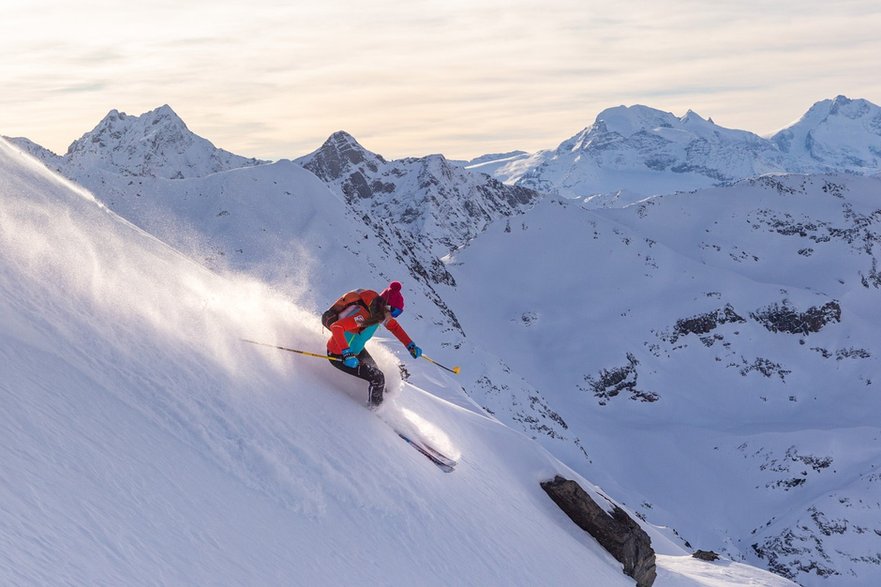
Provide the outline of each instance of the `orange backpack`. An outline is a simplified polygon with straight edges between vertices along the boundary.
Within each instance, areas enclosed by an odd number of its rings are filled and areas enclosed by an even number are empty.
[[[370,313],[370,305],[379,294],[373,290],[357,289],[344,294],[322,314],[321,321],[324,327],[330,329],[330,326],[342,317],[354,312],[354,307],[362,307]],[[349,308],[353,309],[347,312]]]

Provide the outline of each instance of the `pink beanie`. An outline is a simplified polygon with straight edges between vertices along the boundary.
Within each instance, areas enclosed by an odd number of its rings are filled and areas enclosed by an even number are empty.
[[[402,295],[400,292],[402,286],[400,282],[396,281],[392,281],[389,285],[380,295],[385,301],[388,306],[402,310],[404,309],[404,300]]]

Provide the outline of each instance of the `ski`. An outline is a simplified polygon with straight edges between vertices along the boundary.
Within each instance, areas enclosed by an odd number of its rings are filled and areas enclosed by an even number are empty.
[[[435,449],[420,442],[412,439],[399,431],[396,431],[399,437],[425,456],[443,471],[448,473],[453,471],[458,462],[444,455]]]

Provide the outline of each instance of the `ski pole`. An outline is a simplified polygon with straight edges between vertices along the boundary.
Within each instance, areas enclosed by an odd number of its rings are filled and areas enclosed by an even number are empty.
[[[451,367],[447,367],[431,358],[423,354],[422,353],[421,357],[441,368],[451,372],[458,375],[462,369],[458,366]]]
[[[277,349],[317,358],[320,358],[332,361],[341,361],[341,358],[325,355],[310,352],[276,345],[259,342],[246,339],[240,339],[244,342]]]

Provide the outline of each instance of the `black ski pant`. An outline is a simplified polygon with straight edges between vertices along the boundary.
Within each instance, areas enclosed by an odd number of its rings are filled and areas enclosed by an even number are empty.
[[[369,401],[375,403],[381,402],[385,389],[385,379],[384,374],[379,368],[372,356],[364,349],[356,356],[359,360],[359,366],[354,368],[345,366],[342,361],[329,361],[337,369],[369,382]],[[340,355],[328,354],[341,359]]]

